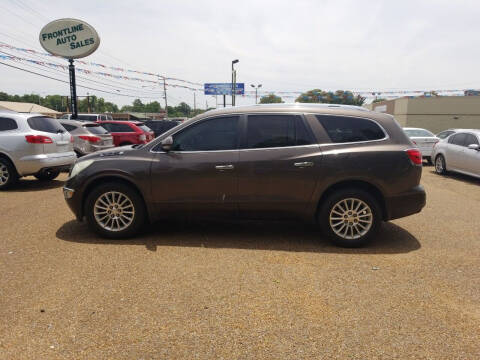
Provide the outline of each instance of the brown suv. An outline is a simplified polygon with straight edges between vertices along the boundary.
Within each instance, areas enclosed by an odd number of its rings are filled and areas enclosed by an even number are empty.
[[[375,234],[381,222],[418,213],[425,204],[426,195],[421,184],[421,155],[392,116],[352,106],[300,104],[276,104],[241,107],[209,111],[168,131],[148,144],[122,147],[89,155],[77,160],[64,187],[65,198],[78,219],[86,218],[90,227],[101,235],[114,238],[131,236],[137,232],[147,220],[152,221],[171,216],[205,216],[259,219],[295,218],[319,223],[332,240],[341,246],[360,246]]]

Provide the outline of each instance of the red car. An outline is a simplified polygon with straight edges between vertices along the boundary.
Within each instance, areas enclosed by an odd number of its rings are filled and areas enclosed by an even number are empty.
[[[154,132],[149,128],[141,122],[123,121],[117,121],[96,121],[103,127],[110,132],[113,137],[113,141],[115,146],[119,146],[135,144],[145,144],[154,139]]]

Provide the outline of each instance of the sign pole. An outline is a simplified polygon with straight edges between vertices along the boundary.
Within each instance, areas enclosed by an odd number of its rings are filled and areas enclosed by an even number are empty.
[[[72,119],[77,119],[78,117],[77,97],[76,92],[75,70],[74,61],[73,59],[69,59],[69,63],[70,63],[69,67],[70,89],[71,97],[71,101]]]

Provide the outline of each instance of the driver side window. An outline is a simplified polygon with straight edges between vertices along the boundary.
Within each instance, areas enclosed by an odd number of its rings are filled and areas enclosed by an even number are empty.
[[[172,151],[204,151],[227,150],[233,150],[238,148],[238,134],[239,116],[228,116],[226,117],[218,117],[201,121],[200,123],[190,126],[177,134],[173,135],[173,140]]]

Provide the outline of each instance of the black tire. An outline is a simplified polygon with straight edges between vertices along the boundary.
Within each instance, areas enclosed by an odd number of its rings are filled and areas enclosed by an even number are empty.
[[[50,170],[45,170],[34,175],[38,180],[43,181],[49,181],[53,180],[59,176],[60,172],[59,170],[49,169]]]
[[[433,162],[432,157],[427,157],[426,160],[427,160],[427,164],[430,166],[434,165],[433,164]]]
[[[132,187],[126,184],[114,182],[111,182],[100,185],[92,190],[88,195],[85,204],[84,212],[88,224],[91,229],[102,237],[111,238],[125,238],[130,237],[138,233],[141,228],[145,223],[147,214],[144,202],[139,193]],[[95,216],[94,210],[95,204],[102,196],[111,192],[120,193],[131,201],[133,209],[133,218],[126,228],[118,230],[110,230],[101,225]],[[112,223],[114,226],[113,218],[115,217],[112,212],[111,216],[106,213],[107,219],[104,221],[108,221],[108,216],[112,217]],[[127,210],[132,211],[131,206]],[[117,220],[117,224],[120,224],[120,220]]]
[[[128,142],[124,142],[120,144],[118,145],[120,146],[133,145],[132,143]]]
[[[366,191],[361,189],[353,188],[346,188],[335,192],[329,196],[321,205],[318,215],[318,221],[322,229],[332,242],[338,246],[345,247],[360,247],[366,245],[377,233],[380,227],[382,220],[382,210],[376,198]],[[357,204],[361,204],[360,209],[365,209],[358,213],[354,211],[349,212],[346,208],[346,214],[344,215],[338,215],[332,211],[341,202],[347,199],[355,199],[359,202],[352,206],[352,200],[347,200],[350,207],[355,208]],[[343,234],[344,230],[348,231],[344,238],[337,233]],[[330,222],[330,213],[334,219],[332,219],[333,227]],[[367,221],[371,221],[370,225],[364,223]],[[362,202],[367,207],[363,207]],[[350,236],[354,232],[354,237]],[[360,225],[365,226],[363,229]],[[349,218],[344,218],[345,215]]]
[[[437,155],[435,159],[435,170],[437,174],[443,175],[447,174],[446,166],[446,162],[444,156],[440,154],[441,155]]]
[[[18,180],[18,176],[14,166],[13,165],[10,161],[4,158],[0,157],[0,191],[3,190],[7,189],[11,186]]]

